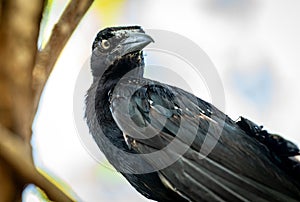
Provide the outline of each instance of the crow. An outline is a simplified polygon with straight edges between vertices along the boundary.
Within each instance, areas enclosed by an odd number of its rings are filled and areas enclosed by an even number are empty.
[[[101,30],[97,35],[92,45],[91,70],[93,81],[87,92],[85,116],[89,130],[99,148],[104,154],[108,160],[128,181],[136,190],[149,199],[157,201],[300,201],[300,163],[296,156],[300,154],[298,147],[291,142],[277,135],[271,134],[258,125],[243,117],[238,121],[234,121],[211,104],[177,87],[152,80],[143,77],[145,64],[144,59],[143,48],[155,41],[139,26],[125,26],[121,27],[111,27]]]

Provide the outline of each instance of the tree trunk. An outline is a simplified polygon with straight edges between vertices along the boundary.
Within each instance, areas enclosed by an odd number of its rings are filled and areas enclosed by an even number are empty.
[[[40,28],[40,24],[44,7],[44,1],[38,0],[27,1],[21,0],[0,0],[0,201],[22,201],[21,195],[24,188],[27,184],[31,183],[36,185],[43,189],[51,200],[60,201],[72,201],[69,197],[51,183],[44,177],[38,173],[34,166],[32,158],[30,142],[31,136],[31,125],[37,109],[42,90],[61,51],[78,24],[92,3],[92,0],[85,1],[75,0],[70,1],[61,18],[55,27],[45,50],[37,51],[37,44]]]

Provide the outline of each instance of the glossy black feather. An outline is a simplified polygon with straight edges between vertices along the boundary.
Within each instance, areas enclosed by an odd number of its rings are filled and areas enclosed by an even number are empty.
[[[142,194],[148,198],[159,201],[300,201],[299,161],[293,158],[299,153],[298,147],[281,137],[270,134],[252,122],[244,118],[236,123],[212,105],[179,88],[143,78],[143,70],[144,66],[143,55],[141,50],[123,55],[105,63],[102,61],[111,57],[110,52],[105,52],[99,45],[100,40],[113,38],[116,31],[122,31],[145,33],[140,27],[134,27],[111,28],[101,31],[97,36],[93,46],[93,54],[91,63],[94,80],[87,94],[86,103],[86,117],[90,131],[99,147],[113,166]],[[160,150],[160,157],[155,159],[147,158],[142,155],[134,159],[129,155],[122,155],[121,151],[131,154],[149,154]],[[210,148],[204,147],[218,141],[212,152],[206,157],[202,155]],[[162,166],[169,160],[176,162],[162,168]],[[137,174],[136,170],[144,170],[149,172]]]

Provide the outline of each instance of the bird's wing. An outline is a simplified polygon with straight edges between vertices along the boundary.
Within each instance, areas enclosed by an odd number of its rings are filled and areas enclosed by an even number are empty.
[[[181,89],[157,82],[145,79],[123,78],[110,94],[111,111],[114,119],[124,134],[125,139],[129,147],[138,153],[158,171],[162,182],[169,188],[191,201],[300,201],[300,189],[299,182],[295,181],[292,177],[277,164],[268,147],[247,134],[233,121],[212,105]]]

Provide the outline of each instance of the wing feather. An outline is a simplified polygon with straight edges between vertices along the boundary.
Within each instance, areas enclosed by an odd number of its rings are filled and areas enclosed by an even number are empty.
[[[157,159],[145,159],[152,165],[157,168],[159,172],[176,191],[192,201],[236,201],[296,201],[300,199],[300,189],[299,182],[293,180],[291,176],[280,168],[273,159],[268,148],[255,139],[248,135],[233,121],[212,105],[178,88],[145,79],[136,79],[132,83],[130,78],[122,79],[111,94],[111,111],[114,119],[122,131],[132,137],[128,141],[132,149],[141,154],[147,154],[160,151],[161,157]],[[206,157],[200,152],[203,144],[213,144],[214,141],[218,141],[211,153]],[[160,168],[166,159],[175,159],[175,163],[167,167]],[[205,139],[209,137],[211,141],[205,142]],[[220,131],[222,136],[215,135]],[[175,146],[169,147],[172,142]]]

